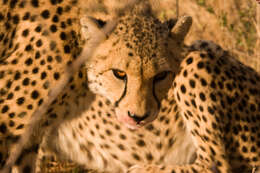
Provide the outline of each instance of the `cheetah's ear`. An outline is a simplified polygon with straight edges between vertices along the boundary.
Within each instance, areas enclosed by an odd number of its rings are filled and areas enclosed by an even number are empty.
[[[84,37],[88,40],[89,38],[92,34],[97,35],[98,33],[103,34],[105,34],[103,30],[103,29],[106,24],[106,22],[98,19],[96,19],[92,17],[89,17],[85,16],[80,19],[81,31]]]
[[[191,26],[192,22],[192,17],[190,16],[183,16],[179,18],[174,26],[171,30],[171,35],[175,40],[176,38],[177,42],[183,42],[183,41],[189,30]]]

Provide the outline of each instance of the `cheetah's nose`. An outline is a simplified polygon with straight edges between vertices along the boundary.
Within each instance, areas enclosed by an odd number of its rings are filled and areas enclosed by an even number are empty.
[[[134,120],[137,124],[140,124],[140,122],[147,118],[149,115],[149,113],[147,113],[142,116],[135,114],[134,114],[129,111],[128,112],[128,116]]]

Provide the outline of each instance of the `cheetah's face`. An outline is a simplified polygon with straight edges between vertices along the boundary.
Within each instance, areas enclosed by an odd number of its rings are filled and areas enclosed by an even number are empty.
[[[180,55],[177,51],[172,51],[172,46],[180,49],[178,43],[169,40],[171,34],[167,23],[162,23],[156,19],[150,16],[126,16],[121,19],[112,34],[98,48],[92,59],[87,62],[88,85],[92,91],[109,99],[114,105],[116,115],[118,120],[131,129],[135,129],[144,125],[152,121],[157,117],[160,107],[162,99],[166,96],[171,86],[176,70],[176,63]],[[168,43],[171,43],[170,47]]]

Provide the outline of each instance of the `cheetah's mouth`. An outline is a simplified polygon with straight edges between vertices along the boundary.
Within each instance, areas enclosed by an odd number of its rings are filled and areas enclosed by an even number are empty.
[[[122,123],[125,124],[123,125],[130,129],[135,130],[139,129],[151,122],[157,117],[158,113],[157,113],[152,116],[150,116],[143,120],[144,121],[137,122],[127,115],[122,115],[121,113],[121,115],[116,113],[117,120]]]
[[[134,120],[127,116],[117,116],[118,121],[122,123],[128,128],[134,130],[141,128],[144,124],[145,122],[143,121],[138,123],[134,121]]]

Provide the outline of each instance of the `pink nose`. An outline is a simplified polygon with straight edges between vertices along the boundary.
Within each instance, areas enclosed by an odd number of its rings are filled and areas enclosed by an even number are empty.
[[[130,112],[129,110],[128,112],[128,116],[132,119],[138,124],[142,121],[146,119],[149,115],[149,113],[147,113],[142,116],[131,113]]]

